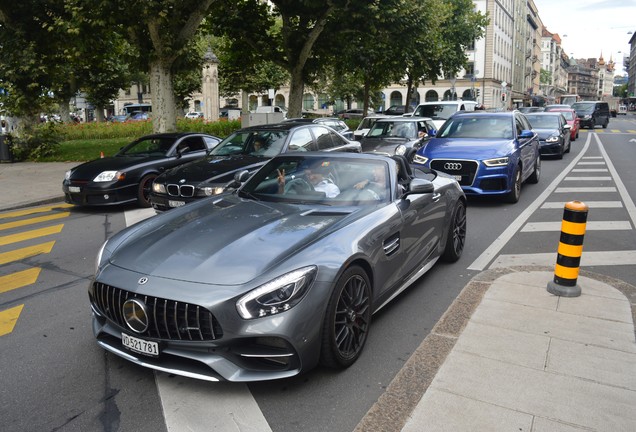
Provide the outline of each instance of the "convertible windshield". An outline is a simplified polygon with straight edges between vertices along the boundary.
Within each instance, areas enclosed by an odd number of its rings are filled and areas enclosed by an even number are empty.
[[[135,156],[164,155],[168,153],[175,141],[173,138],[149,138],[147,139],[141,139],[130,144],[116,154],[119,156]]]
[[[498,138],[513,139],[513,134],[512,123],[510,118],[506,116],[488,116],[481,115],[477,116],[458,116],[447,120],[437,135],[438,138]]]
[[[248,154],[256,156],[271,157],[278,155],[282,151],[288,135],[289,131],[273,131],[263,130],[261,131],[238,131],[228,137],[212,150],[209,154],[215,156],[246,155]]]
[[[341,205],[354,203],[361,204],[372,204],[388,201],[390,197],[390,187],[388,163],[381,160],[361,160],[357,159],[286,157],[273,159],[259,170],[240,190],[241,196],[260,200],[282,202],[292,202],[310,204]]]

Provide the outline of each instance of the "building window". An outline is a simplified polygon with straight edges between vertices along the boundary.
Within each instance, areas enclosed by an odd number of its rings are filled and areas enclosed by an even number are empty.
[[[315,100],[313,95],[309,93],[305,93],[303,96],[303,109],[308,110],[313,110],[314,108],[314,102]]]

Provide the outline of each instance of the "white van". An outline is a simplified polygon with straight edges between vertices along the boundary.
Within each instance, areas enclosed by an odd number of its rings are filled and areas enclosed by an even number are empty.
[[[474,101],[455,100],[457,101],[448,101],[426,102],[418,105],[412,114],[412,116],[425,117],[430,117],[438,130],[439,130],[443,123],[453,114],[458,111],[474,111],[476,106],[479,105]]]
[[[625,105],[619,105],[617,114],[620,115],[626,115],[627,113],[627,106]]]

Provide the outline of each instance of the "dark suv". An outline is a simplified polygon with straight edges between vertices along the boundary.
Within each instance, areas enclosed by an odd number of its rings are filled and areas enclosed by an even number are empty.
[[[151,205],[158,212],[181,206],[198,199],[219,194],[227,190],[227,186],[234,180],[235,173],[246,170],[253,174],[270,159],[279,154],[294,151],[338,151],[361,152],[361,144],[356,141],[350,141],[329,127],[313,123],[283,122],[285,123],[260,125],[241,129],[228,136],[203,158],[180,166],[176,169],[168,170],[155,179],[150,196]]]
[[[597,101],[586,101],[582,102],[576,102],[570,107],[575,110],[579,119],[580,127],[594,128],[596,125],[600,125],[604,128],[607,128],[609,122],[610,114],[609,104],[607,102]]]

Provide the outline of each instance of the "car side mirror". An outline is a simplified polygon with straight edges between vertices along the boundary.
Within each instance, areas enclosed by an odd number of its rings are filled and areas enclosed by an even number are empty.
[[[570,130],[572,126],[568,124],[564,125],[564,128],[569,130],[569,128]]]
[[[522,130],[521,135],[520,133],[519,138],[531,138],[534,136],[534,132],[531,130]]]
[[[409,184],[409,188],[404,194],[403,196],[414,194],[425,194],[434,192],[434,186],[432,182],[428,180],[417,178],[413,178]]]
[[[250,176],[250,174],[248,170],[243,170],[236,172],[234,176],[234,181],[240,184],[241,184],[248,180]]]

